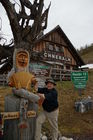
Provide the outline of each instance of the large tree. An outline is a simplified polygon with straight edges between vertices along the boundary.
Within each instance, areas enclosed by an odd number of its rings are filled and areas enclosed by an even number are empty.
[[[24,48],[28,50],[29,50],[30,53],[32,49],[33,48],[36,41],[47,27],[47,23],[48,13],[50,6],[46,9],[44,11],[44,0],[12,0],[0,0],[1,3],[6,11],[8,18],[10,22],[10,24],[14,39],[14,47],[17,48]],[[18,8],[15,7],[16,4],[20,7]]]

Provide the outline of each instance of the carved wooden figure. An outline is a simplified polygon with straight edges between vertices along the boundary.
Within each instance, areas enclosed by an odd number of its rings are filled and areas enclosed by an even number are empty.
[[[31,119],[27,117],[27,114],[28,110],[32,110],[37,112],[37,107],[36,107],[40,98],[40,97],[34,94],[31,90],[32,87],[31,86],[32,84],[35,85],[37,81],[36,80],[34,76],[30,73],[29,72],[29,55],[28,51],[25,50],[21,48],[22,49],[16,49],[14,53],[13,59],[14,73],[11,74],[9,78],[9,85],[13,87],[12,93],[13,91],[13,96],[7,97],[6,98],[5,107],[5,111],[8,112],[13,111],[11,112],[18,111],[19,111],[19,119],[18,119],[14,121],[12,120],[10,125],[9,120],[5,122],[5,139],[7,139],[7,140],[11,138],[13,140],[15,140],[14,134],[12,135],[11,136],[12,131],[10,134],[11,126],[10,128],[11,123],[13,128],[14,127],[17,131],[16,138],[18,140],[22,139],[23,140],[34,140],[35,126],[35,118]],[[33,134],[30,132],[31,130],[33,133]],[[14,100],[15,104],[13,102]],[[11,103],[12,107],[10,105]],[[33,124],[34,121],[34,126]],[[35,115],[34,117],[36,117]],[[16,125],[16,129],[15,127]],[[14,106],[16,107],[13,107]]]

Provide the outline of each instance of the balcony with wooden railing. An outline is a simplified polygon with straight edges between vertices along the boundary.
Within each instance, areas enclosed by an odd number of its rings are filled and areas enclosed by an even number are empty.
[[[50,73],[50,75],[54,80],[59,81],[67,80],[71,80],[71,70],[67,70],[55,68],[51,68]]]

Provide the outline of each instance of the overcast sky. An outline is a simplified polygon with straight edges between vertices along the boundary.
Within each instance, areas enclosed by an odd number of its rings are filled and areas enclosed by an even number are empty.
[[[60,25],[60,26],[69,39],[76,49],[78,49],[82,46],[85,46],[86,44],[90,45],[89,44],[93,43],[93,0],[49,0],[45,0],[45,4],[44,8],[47,8],[50,2],[51,1],[51,5],[49,13],[48,24],[47,30],[44,32],[47,32],[53,29],[55,26]],[[2,32],[7,35],[8,38],[11,38],[11,34],[9,26],[9,22],[8,22],[4,12],[1,5],[0,6],[0,16],[3,20],[2,21]]]

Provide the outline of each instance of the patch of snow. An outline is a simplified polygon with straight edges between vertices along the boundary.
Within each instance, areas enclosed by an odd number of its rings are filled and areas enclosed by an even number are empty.
[[[63,67],[63,63],[56,62],[50,61],[44,61],[47,63],[51,64],[55,65],[53,64],[62,65]]]
[[[80,67],[81,68],[86,68],[93,69],[93,64],[87,64]]]

